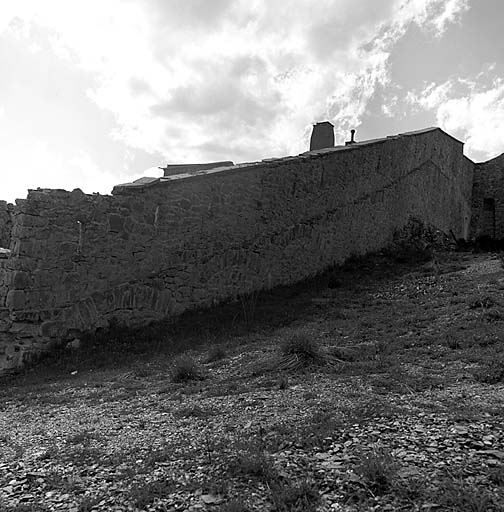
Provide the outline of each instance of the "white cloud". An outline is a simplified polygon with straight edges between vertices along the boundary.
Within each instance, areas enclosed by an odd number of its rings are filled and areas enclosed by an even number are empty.
[[[420,94],[418,94],[413,91],[408,91],[406,98],[409,103],[414,106],[416,105],[427,110],[431,110],[437,107],[447,100],[448,97],[452,91],[454,83],[451,79],[441,84],[430,83],[424,88]]]
[[[0,145],[0,161],[2,165],[2,179],[8,186],[2,186],[2,199],[12,202],[17,198],[25,198],[28,189],[43,188],[57,188],[71,190],[75,188],[80,188],[87,193],[98,192],[109,195],[113,187],[120,182],[129,182],[131,178],[122,173],[112,172],[110,170],[102,169],[93,161],[89,155],[83,152],[74,155],[68,160],[61,157],[54,149],[43,143],[39,143],[26,147],[23,143],[13,145]]]
[[[504,79],[499,77],[492,79],[486,74],[480,73],[473,78],[453,79],[440,84],[430,84],[418,93],[410,93],[409,98],[411,103],[418,105],[427,110],[433,110],[436,116],[437,124],[446,131],[456,134],[466,142],[465,148],[468,155],[476,159],[481,158],[486,159],[504,152]],[[493,71],[495,66],[488,66],[488,70]]]
[[[438,36],[442,35],[448,24],[460,22],[461,16],[463,13],[469,9],[469,0],[447,0],[434,18],[433,18],[431,23],[435,29]]]
[[[111,136],[126,142],[131,147],[164,154],[168,162],[219,159],[245,160],[305,151],[311,122],[329,119],[337,126],[337,141],[345,140],[347,129],[358,126],[375,91],[389,83],[388,58],[395,44],[413,22],[439,35],[467,9],[467,0],[324,0],[294,0],[287,2],[260,0],[94,0],[73,3],[66,0],[17,0],[0,4],[0,30],[14,32],[37,48],[37,31],[45,31],[53,51],[62,59],[95,75],[95,85],[88,90],[88,96],[100,107],[114,114],[118,126]],[[75,170],[89,168],[90,183],[106,181],[94,164],[81,157],[69,164]],[[41,147],[37,151],[40,157],[56,170],[65,166]],[[53,183],[65,183],[64,174]]]

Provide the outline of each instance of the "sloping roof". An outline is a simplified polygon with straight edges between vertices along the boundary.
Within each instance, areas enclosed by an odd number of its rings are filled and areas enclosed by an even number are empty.
[[[414,136],[436,131],[439,131],[460,144],[464,144],[463,142],[457,139],[440,128],[438,127],[429,127],[424,129],[401,133],[400,134],[387,136],[382,138],[370,139],[362,141],[358,141],[351,144],[338,146],[305,152],[300,154],[304,156],[330,153],[335,151],[339,151],[353,149],[368,145],[386,142],[392,139],[396,139],[404,137]]]
[[[234,165],[232,161],[220,161],[218,162],[212,162],[193,164],[169,164],[164,167],[160,167],[164,172],[165,176],[180,174],[194,174],[200,171],[208,170],[213,168],[222,167],[228,167]]]
[[[202,168],[198,169],[193,164],[189,164],[190,172],[181,172],[178,174],[172,174],[157,178],[141,178],[131,183],[120,184],[114,187],[113,193],[119,193],[128,189],[144,189],[159,183],[164,183],[201,175],[208,175],[221,172],[225,170],[238,170],[246,167],[250,167],[268,164],[279,164],[295,160],[310,158],[341,151],[353,151],[361,147],[371,145],[384,143],[391,140],[420,135],[432,132],[438,131],[460,144],[464,143],[438,127],[429,127],[424,129],[397,134],[375,139],[361,141],[350,144],[304,152],[296,156],[288,156],[276,158],[267,158],[260,161],[228,165],[228,162],[214,162],[218,166],[207,169]],[[181,171],[184,167],[184,164],[180,164]]]

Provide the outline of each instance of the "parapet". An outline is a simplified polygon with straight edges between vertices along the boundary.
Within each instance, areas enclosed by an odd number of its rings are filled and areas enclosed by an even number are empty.
[[[160,167],[164,172],[164,176],[168,176],[182,174],[193,174],[199,171],[207,170],[219,167],[228,167],[234,165],[232,161],[220,161],[218,162],[214,162],[195,164],[169,164],[164,167]]]
[[[143,177],[130,183],[117,184],[113,189],[112,195],[128,194],[132,192],[141,192],[153,186],[161,186],[187,179],[195,180],[208,178],[213,175],[226,175],[232,172],[240,172],[246,169],[266,165],[270,168],[290,162],[291,163],[323,157],[330,154],[343,151],[355,151],[367,146],[384,144],[390,141],[410,137],[414,137],[437,131],[459,144],[462,149],[463,143],[438,127],[430,127],[421,130],[406,132],[381,138],[358,141],[352,140],[350,144],[334,146],[334,139],[331,146],[326,146],[319,149],[311,149],[298,155],[275,158],[267,158],[260,161],[235,164],[231,161],[227,161],[199,164],[181,164],[169,165],[159,169],[168,170],[163,177]],[[328,127],[332,130],[332,125],[329,121],[315,124],[314,133],[316,127],[322,125],[325,131]]]

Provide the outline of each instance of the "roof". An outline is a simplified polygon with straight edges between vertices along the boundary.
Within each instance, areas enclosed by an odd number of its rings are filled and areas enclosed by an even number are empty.
[[[384,143],[391,140],[420,135],[432,132],[439,131],[459,144],[463,145],[463,142],[454,137],[438,127],[429,127],[424,129],[402,133],[381,138],[355,142],[349,145],[343,145],[304,152],[296,156],[290,156],[275,158],[267,158],[260,161],[229,165],[227,164],[233,162],[215,162],[218,166],[207,169],[204,164],[198,170],[197,165],[192,164],[188,164],[186,169],[191,171],[177,174],[166,175],[159,178],[141,178],[130,183],[121,184],[114,187],[113,193],[120,193],[129,189],[144,189],[155,185],[159,183],[174,181],[190,177],[196,177],[202,175],[208,175],[230,170],[237,170],[245,168],[267,164],[278,164],[294,160],[304,159],[341,151],[353,151],[361,147],[371,145]],[[180,164],[182,170],[185,166],[184,164]]]
[[[220,161],[218,162],[212,162],[193,164],[169,164],[164,167],[160,167],[164,172],[165,176],[177,174],[193,174],[197,172],[197,171],[206,170],[218,167],[226,167],[234,165],[232,161]]]
[[[392,139],[396,139],[404,137],[414,136],[436,131],[439,131],[460,144],[464,144],[463,142],[457,139],[440,128],[438,127],[429,127],[424,129],[401,133],[396,135],[392,135],[381,138],[364,140],[365,141],[357,141],[351,144],[320,149],[301,153],[301,155],[311,155],[329,153],[336,151],[346,150],[350,150],[367,145],[382,143]]]

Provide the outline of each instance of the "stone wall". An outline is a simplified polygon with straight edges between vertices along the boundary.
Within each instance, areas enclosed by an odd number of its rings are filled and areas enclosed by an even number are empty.
[[[299,281],[349,257],[381,248],[390,241],[395,230],[404,226],[412,215],[445,231],[453,230],[457,237],[468,237],[473,164],[462,155],[462,144],[437,128],[421,132],[253,164],[209,171],[195,176],[174,176],[114,188],[114,196],[86,195],[79,191],[42,190],[30,191],[26,200],[18,200],[14,217],[12,254],[0,270],[2,290],[0,306],[0,368],[7,370],[56,343],[107,324],[113,318],[132,326],[177,315],[188,309],[208,306],[256,290]]]
[[[0,248],[9,248],[11,239],[12,217],[13,205],[8,203],[4,201],[0,201]]]
[[[503,154],[487,162],[475,164],[473,189],[472,198],[472,214],[470,234],[472,239],[484,235],[490,236],[496,239],[504,239],[504,154]]]

